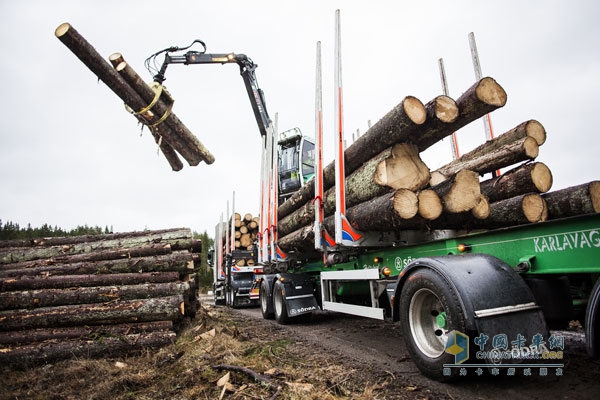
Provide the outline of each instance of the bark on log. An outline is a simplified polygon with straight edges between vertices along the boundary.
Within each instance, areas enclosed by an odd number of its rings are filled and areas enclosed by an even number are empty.
[[[506,104],[506,93],[500,85],[492,78],[486,77],[472,85],[456,102],[459,110],[459,115],[453,123],[441,124],[439,118],[430,118],[418,123],[414,120],[406,126],[394,123],[394,116],[403,115],[402,109],[407,99],[415,99],[408,96],[401,104],[391,111],[373,126],[346,150],[345,157],[346,175],[350,174],[362,164],[380,152],[398,142],[414,142],[418,147],[419,151],[423,151],[443,138],[451,134],[462,127]],[[314,198],[314,180],[311,179],[302,189],[297,192],[278,208],[278,219],[280,220]],[[325,168],[323,180],[325,190],[334,185],[334,166],[332,162]],[[412,109],[415,116],[429,113],[424,107],[414,107],[414,101]],[[445,103],[441,100],[438,104]]]
[[[14,331],[0,332],[0,344],[5,345],[19,345],[36,342],[41,342],[49,340],[55,341],[69,339],[75,339],[92,340],[105,337],[139,334],[157,331],[164,331],[173,330],[173,321],[161,321],[138,323],[108,325],[64,327],[56,327]]]
[[[179,280],[179,273],[175,272],[155,272],[151,273],[131,273],[117,274],[95,275],[78,275],[50,276],[42,278],[36,277],[24,277],[20,279],[10,278],[0,279],[0,291],[34,290],[39,289],[54,289],[74,287],[108,286],[115,285],[127,285],[147,283],[155,283],[174,282]]]
[[[418,212],[418,201],[417,196],[414,192],[407,189],[400,189],[396,191],[379,197],[358,205],[354,207],[347,209],[346,216],[353,228],[362,231],[391,231],[403,228],[403,220],[409,220],[416,216]],[[329,217],[323,222],[330,234],[334,234],[334,221],[333,217]]]
[[[497,177],[481,182],[481,191],[488,199],[492,203],[497,201],[527,193],[544,193],[550,190],[553,181],[552,174],[548,167],[540,162],[535,163],[528,163],[517,167]]]
[[[419,151],[423,151],[439,141],[455,132],[466,125],[503,106],[506,104],[507,96],[503,88],[492,78],[488,77],[484,77],[473,85],[459,97],[456,101],[459,110],[459,114],[455,121],[447,124],[439,124],[439,122],[434,122],[431,127],[424,123],[426,129],[419,135],[415,137],[414,143],[418,145]]]
[[[0,292],[0,310],[25,309],[81,304],[103,303],[119,300],[128,300],[181,295],[185,298],[190,290],[190,284],[186,282],[169,282],[165,283],[110,286],[78,287],[63,289],[44,289],[20,291]]]
[[[457,213],[469,211],[475,207],[480,201],[480,185],[477,173],[467,170],[461,170],[450,178],[439,184],[430,188],[435,191],[442,201],[444,211],[451,213]]]
[[[548,217],[548,210],[546,202],[540,194],[536,193],[530,193],[503,200],[490,204],[490,216],[481,224],[488,229],[492,229],[502,227],[513,226],[530,223],[544,222]]]
[[[180,318],[184,313],[184,298],[180,295],[147,299],[140,299],[107,303],[74,305],[40,308],[32,310],[16,310],[0,311],[0,331],[20,330],[24,328],[37,328],[48,327],[113,324],[170,320],[174,321]]]
[[[14,240],[0,241],[0,248],[11,247],[45,247],[69,245],[105,241],[120,244],[104,245],[106,248],[113,247],[132,247],[151,243],[166,242],[172,245],[173,250],[187,250],[189,245],[189,241],[192,240],[192,231],[188,228],[173,228],[169,229],[126,232],[61,237],[36,238],[23,240]]]
[[[141,98],[110,65],[69,23],[62,23],[55,31],[56,37],[64,44],[101,80],[130,107],[135,110],[142,110],[149,104]],[[170,137],[169,143],[179,151],[181,150],[185,153],[189,153],[185,147],[185,145],[177,147],[174,144],[176,141],[175,135],[171,134],[171,125],[160,124],[156,127],[165,138]],[[196,154],[192,154],[188,157],[184,156],[190,165],[196,165],[203,160],[203,153],[211,154],[205,149],[200,149]],[[154,113],[148,111],[142,115],[147,122],[151,122],[155,117]],[[208,158],[205,162],[210,163],[211,158]],[[168,120],[173,118],[170,115]]]
[[[164,121],[175,134],[183,141],[185,148],[171,145],[179,152],[188,152],[199,153],[203,161],[211,165],[214,161],[214,157],[204,146],[180,120],[175,114],[169,111],[169,107],[173,105],[166,101],[163,94],[152,108],[152,110],[157,118],[153,123],[160,119],[163,115],[167,114],[169,116]],[[115,66],[116,70],[124,79],[140,96],[148,105],[152,102],[155,96],[154,90],[149,86],[142,79],[129,64],[124,61]],[[170,138],[165,137],[168,143]]]
[[[539,153],[539,147],[536,141],[531,137],[525,137],[513,142],[496,141],[496,139],[491,140],[435,171],[432,174],[431,184],[436,185],[461,170],[466,169],[476,172],[481,175],[522,162],[535,159]]]
[[[176,271],[180,273],[190,273],[194,268],[194,255],[187,252],[179,252],[171,254],[147,257],[138,257],[126,259],[114,260],[106,260],[86,262],[62,264],[48,264],[48,260],[41,260],[10,264],[0,265],[0,278],[17,277],[23,277],[28,276],[33,277],[37,276],[42,278],[50,276],[69,275],[94,274],[136,273],[147,272],[159,272]]]
[[[396,106],[351,145],[346,150],[344,154],[346,176],[350,175],[364,163],[395,143],[405,141],[414,134],[418,126],[424,123],[426,119],[426,112],[425,107],[420,100],[412,96],[407,96]],[[314,179],[310,179],[305,186],[293,195],[279,207],[278,212],[279,221],[315,197]],[[335,185],[335,164],[332,162],[323,169],[323,186],[325,191]]]
[[[600,181],[592,181],[587,183],[547,193],[543,195],[548,207],[549,219],[554,219],[587,214],[600,213]]]
[[[25,368],[66,359],[85,357],[100,357],[124,355],[143,350],[161,348],[173,343],[177,337],[174,331],[156,331],[140,334],[124,335],[117,337],[103,337],[97,340],[72,340],[56,342],[49,342],[35,343],[3,349],[0,353],[0,364],[9,365],[13,368]]]

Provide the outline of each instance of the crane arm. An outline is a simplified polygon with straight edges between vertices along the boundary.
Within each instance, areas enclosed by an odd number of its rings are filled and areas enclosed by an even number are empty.
[[[182,64],[186,65],[197,64],[217,64],[236,63],[240,68],[240,73],[243,79],[246,89],[259,129],[261,136],[266,136],[268,127],[272,123],[267,111],[263,90],[259,88],[255,72],[257,65],[252,62],[252,60],[243,54],[228,53],[218,54],[212,54],[196,51],[189,51],[183,54],[170,54],[169,48],[165,52],[165,58],[159,72],[154,76],[154,80],[162,84],[165,79],[165,73],[169,64]],[[178,48],[172,48],[174,51]]]

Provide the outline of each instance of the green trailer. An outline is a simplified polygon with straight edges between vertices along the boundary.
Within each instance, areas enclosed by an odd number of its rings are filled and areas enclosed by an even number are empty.
[[[335,264],[329,265],[321,261],[305,262],[300,260],[288,265],[287,271],[266,275],[259,282],[262,315],[266,318],[274,318],[281,323],[287,323],[320,309],[379,319],[389,318],[400,323],[408,350],[416,364],[425,375],[440,380],[449,380],[464,374],[465,368],[483,365],[492,370],[538,365],[542,368],[552,367],[561,368],[564,343],[553,331],[567,327],[570,321],[577,320],[584,326],[589,357],[597,358],[600,351],[600,214],[592,214],[469,234],[456,234],[450,231],[435,232],[437,239],[425,238],[382,248],[350,252],[340,256]]]

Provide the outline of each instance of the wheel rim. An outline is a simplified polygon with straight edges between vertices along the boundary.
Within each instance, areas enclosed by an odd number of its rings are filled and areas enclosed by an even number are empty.
[[[430,289],[419,289],[412,297],[409,308],[409,324],[412,336],[417,346],[422,353],[431,358],[436,358],[444,353],[448,338],[447,334],[448,332],[445,320],[445,311],[438,297]]]

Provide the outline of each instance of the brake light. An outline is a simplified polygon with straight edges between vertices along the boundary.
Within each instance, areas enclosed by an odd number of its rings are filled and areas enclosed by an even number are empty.
[[[253,270],[254,274],[263,274],[264,272],[263,273],[263,268],[254,268]]]

